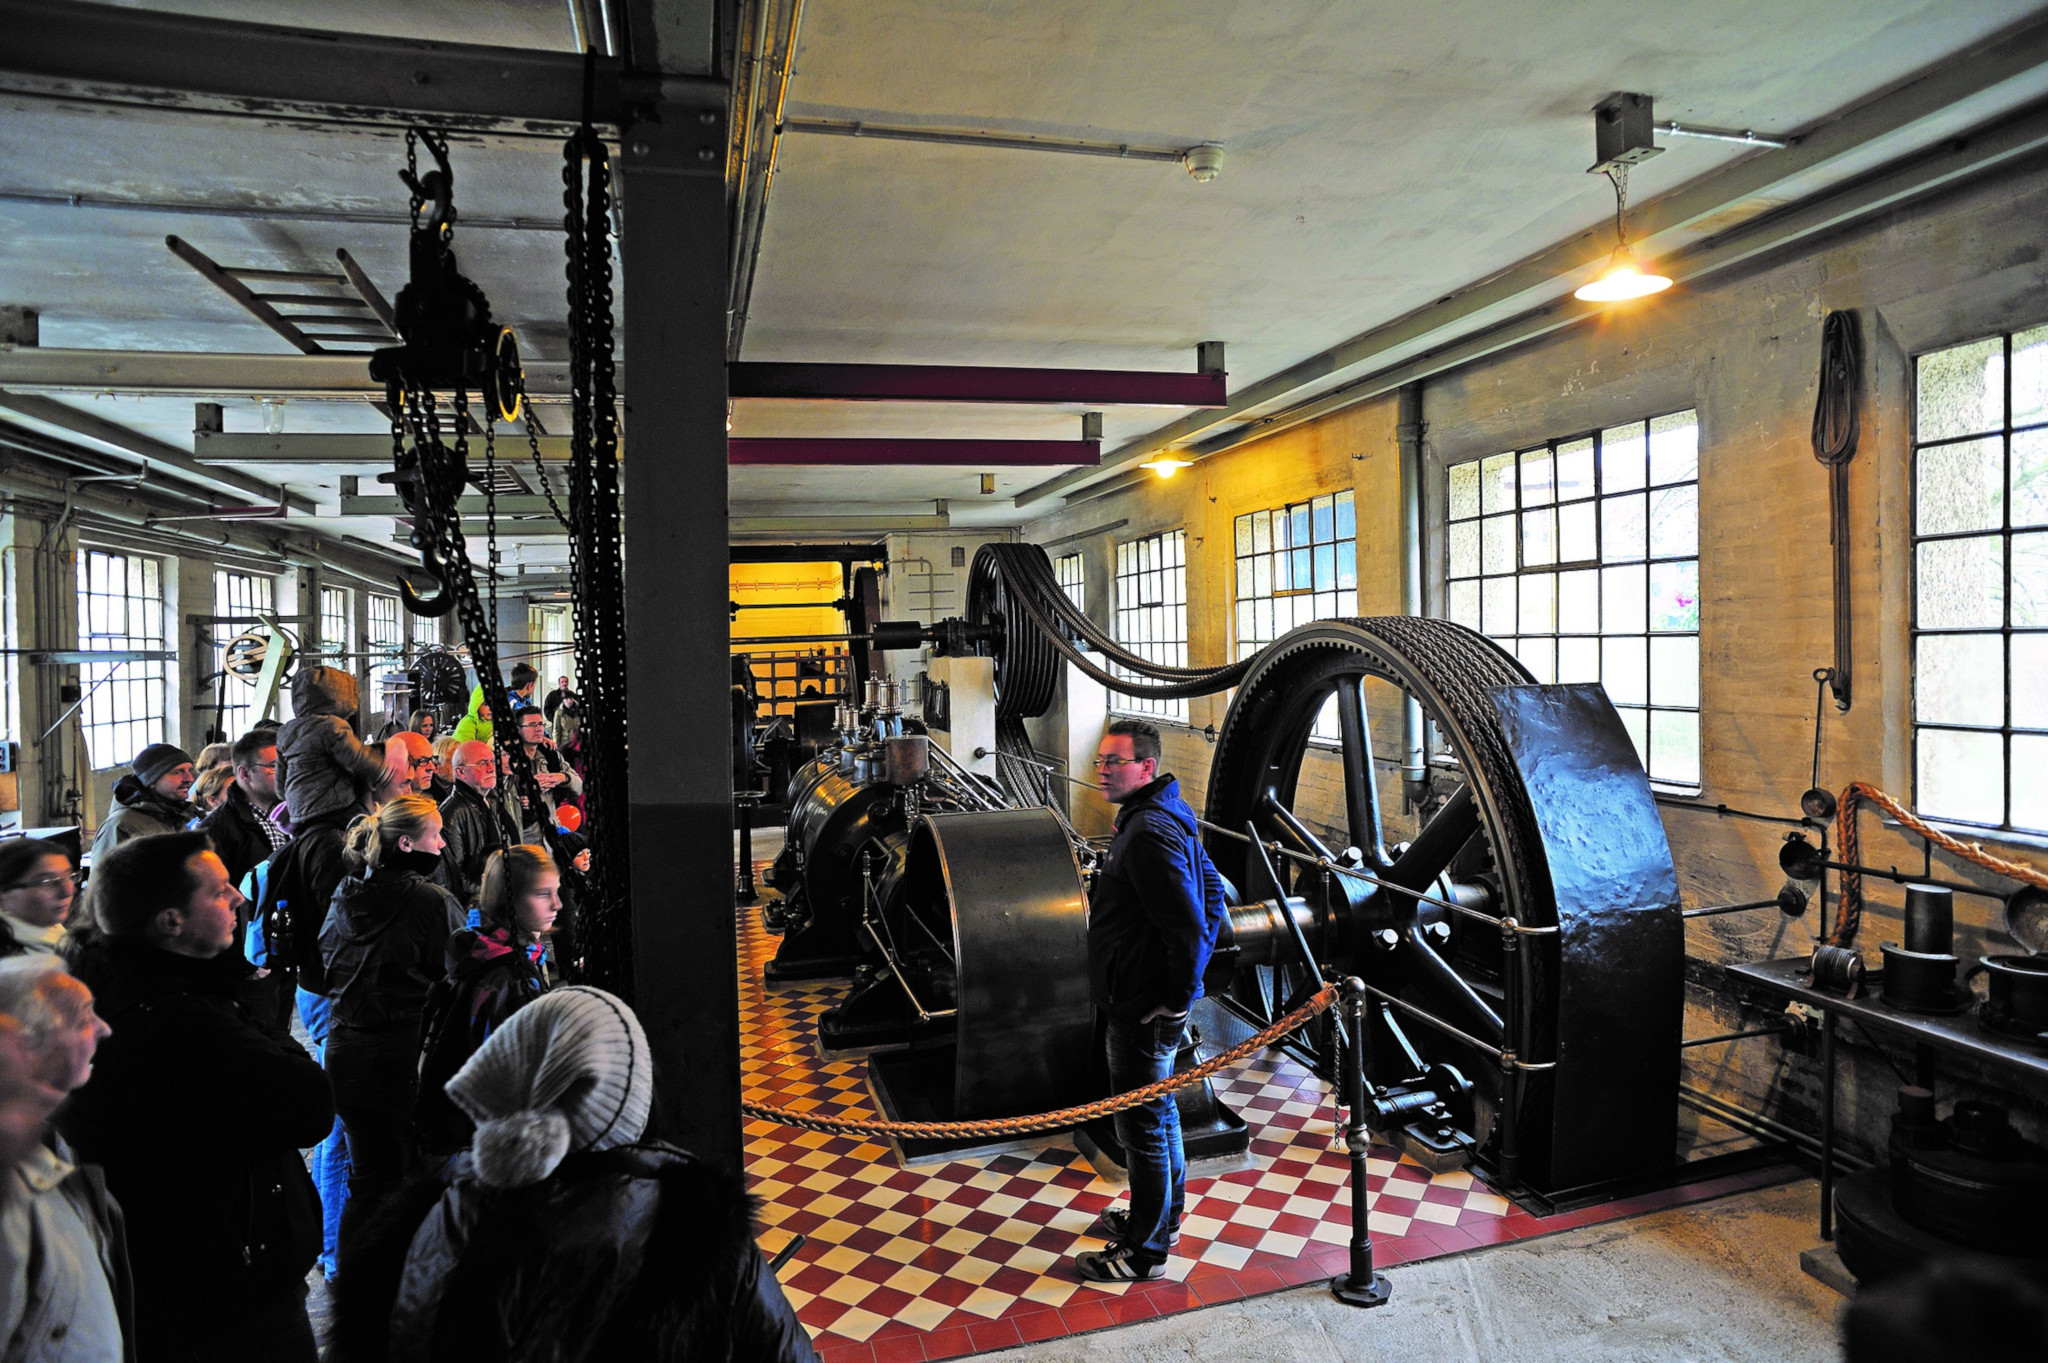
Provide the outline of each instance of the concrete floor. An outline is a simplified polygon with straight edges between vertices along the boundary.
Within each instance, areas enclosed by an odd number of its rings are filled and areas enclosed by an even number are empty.
[[[1830,1363],[1840,1357],[1837,1324],[1844,1300],[1800,1271],[1798,1253],[1816,1244],[1817,1185],[1810,1180],[1714,1202],[1395,1269],[1391,1304],[1368,1312],[1338,1304],[1324,1288],[1306,1288],[988,1355],[1009,1363],[1059,1363],[1115,1357],[1122,1363],[1228,1359],[1235,1363],[1354,1363],[1361,1359],[1397,1359],[1404,1363],[1545,1363],[1549,1360],[1712,1363]]]

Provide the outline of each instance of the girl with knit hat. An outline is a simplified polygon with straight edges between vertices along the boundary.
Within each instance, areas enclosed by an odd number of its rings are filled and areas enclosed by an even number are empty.
[[[738,1179],[662,1142],[641,1140],[653,1105],[652,1058],[638,1020],[622,1001],[599,989],[577,986],[555,990],[512,1015],[444,1087],[477,1128],[472,1148],[437,1174],[405,1188],[344,1244],[336,1290],[333,1358],[340,1360],[546,1359],[553,1363],[593,1360],[767,1360],[771,1363],[815,1363],[816,1354],[753,1241],[752,1206]]]

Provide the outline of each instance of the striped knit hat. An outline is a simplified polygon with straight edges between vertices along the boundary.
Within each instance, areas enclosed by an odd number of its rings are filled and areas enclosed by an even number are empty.
[[[641,1024],[623,1001],[600,989],[575,986],[551,991],[511,1016],[444,1086],[449,1096],[478,1125],[472,1151],[479,1180],[495,1187],[524,1187],[547,1178],[569,1153],[604,1150],[636,1141],[647,1124],[653,1095],[651,1056]]]

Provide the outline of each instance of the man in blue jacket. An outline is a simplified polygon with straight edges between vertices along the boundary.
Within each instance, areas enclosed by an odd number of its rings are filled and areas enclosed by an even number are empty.
[[[1202,978],[1225,916],[1224,884],[1199,841],[1196,815],[1182,799],[1174,776],[1159,773],[1160,734],[1143,720],[1121,719],[1110,724],[1095,757],[1098,789],[1119,807],[1112,844],[1091,888],[1088,936],[1092,993],[1107,1018],[1106,1053],[1112,1090],[1122,1094],[1170,1075],[1192,1002],[1202,994]],[[1112,1283],[1163,1278],[1170,1245],[1177,1241],[1185,1200],[1185,1159],[1176,1104],[1169,1095],[1117,1114],[1116,1132],[1125,1149],[1131,1197],[1129,1208],[1104,1211],[1099,1224],[1111,1245],[1076,1256],[1075,1269],[1085,1279]]]

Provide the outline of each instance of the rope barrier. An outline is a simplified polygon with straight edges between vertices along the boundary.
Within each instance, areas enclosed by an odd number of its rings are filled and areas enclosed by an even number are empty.
[[[1878,807],[1914,833],[1955,856],[2015,881],[2048,890],[2048,872],[2026,863],[2012,861],[1985,850],[1981,843],[1966,843],[1932,825],[1875,786],[1856,781],[1843,790],[1837,818],[1837,840],[1843,862],[1860,865],[1857,813],[1864,802]],[[1841,900],[1836,931],[1828,938],[1832,945],[1846,946],[1852,943],[1860,926],[1863,904],[1861,873],[1844,870],[1841,875]]]
[[[1070,1127],[1140,1105],[1205,1080],[1298,1029],[1337,1001],[1337,989],[1327,985],[1312,998],[1255,1035],[1187,1071],[1135,1090],[1059,1111],[1020,1117],[956,1122],[917,1122],[849,1117],[818,1116],[757,1103],[741,1103],[741,1112],[750,1117],[828,1134],[902,1136],[927,1139],[1018,1135]]]

